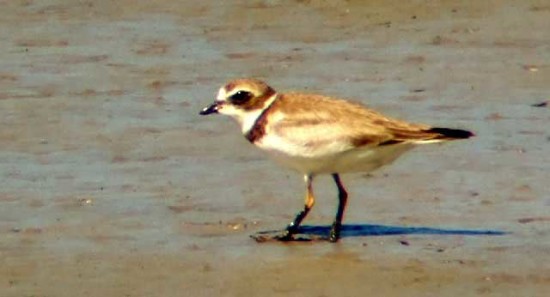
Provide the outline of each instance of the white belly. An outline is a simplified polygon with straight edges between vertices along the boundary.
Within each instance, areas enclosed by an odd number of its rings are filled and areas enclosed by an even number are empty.
[[[286,152],[272,148],[268,149],[265,148],[276,161],[284,166],[305,174],[327,174],[338,173],[361,172],[370,172],[397,159],[400,155],[414,146],[413,144],[398,144],[375,147],[365,147],[348,150],[343,152],[312,156],[308,156],[292,155]]]

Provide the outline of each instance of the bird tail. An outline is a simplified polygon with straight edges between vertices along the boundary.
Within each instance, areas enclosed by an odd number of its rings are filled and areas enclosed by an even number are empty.
[[[473,132],[465,130],[458,129],[444,128],[431,128],[427,130],[425,130],[425,132],[438,134],[432,139],[447,140],[451,140],[466,139],[475,136]]]
[[[437,128],[427,128],[415,130],[393,130],[393,139],[389,142],[394,143],[399,143],[403,142],[421,144],[435,143],[453,140],[466,139],[474,136],[474,133],[466,130],[446,128]]]

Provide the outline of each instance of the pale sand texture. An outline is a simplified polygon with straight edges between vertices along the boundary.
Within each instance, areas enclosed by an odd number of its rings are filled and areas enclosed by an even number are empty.
[[[0,296],[550,296],[550,108],[530,106],[550,99],[550,4],[546,1],[408,1],[295,1],[140,1],[23,1],[0,1],[0,277]],[[416,149],[369,178],[360,174],[342,176],[351,196],[345,222],[360,225],[359,236],[345,235],[339,244],[324,243],[258,244],[248,237],[258,231],[282,228],[302,205],[302,177],[277,167],[239,135],[237,126],[225,117],[199,117],[198,111],[213,100],[218,87],[229,79],[244,76],[262,78],[281,90],[297,89],[354,98],[395,117],[441,126],[472,129],[478,136],[470,140]],[[335,190],[329,177],[320,177],[314,187],[319,199],[305,225],[328,226],[336,206]],[[510,232],[502,235],[441,234],[451,230],[488,230]],[[433,228],[436,234],[413,234],[413,227]],[[376,231],[402,230],[400,235],[374,236]]]

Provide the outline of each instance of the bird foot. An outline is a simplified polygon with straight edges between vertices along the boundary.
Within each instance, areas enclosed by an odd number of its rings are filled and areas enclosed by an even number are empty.
[[[281,242],[300,242],[318,240],[321,238],[318,238],[306,235],[302,236],[295,236],[298,232],[295,230],[288,228],[284,230],[280,231],[262,231],[249,236],[259,243],[276,241]]]
[[[333,243],[337,242],[338,241],[340,237],[341,227],[341,223],[335,222],[334,222],[332,226],[330,231],[328,240]]]

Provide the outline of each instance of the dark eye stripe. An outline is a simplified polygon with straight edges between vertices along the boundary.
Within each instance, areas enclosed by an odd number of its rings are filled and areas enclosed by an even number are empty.
[[[229,97],[229,101],[230,101],[235,104],[242,104],[246,102],[254,96],[249,92],[245,91],[239,91]]]

